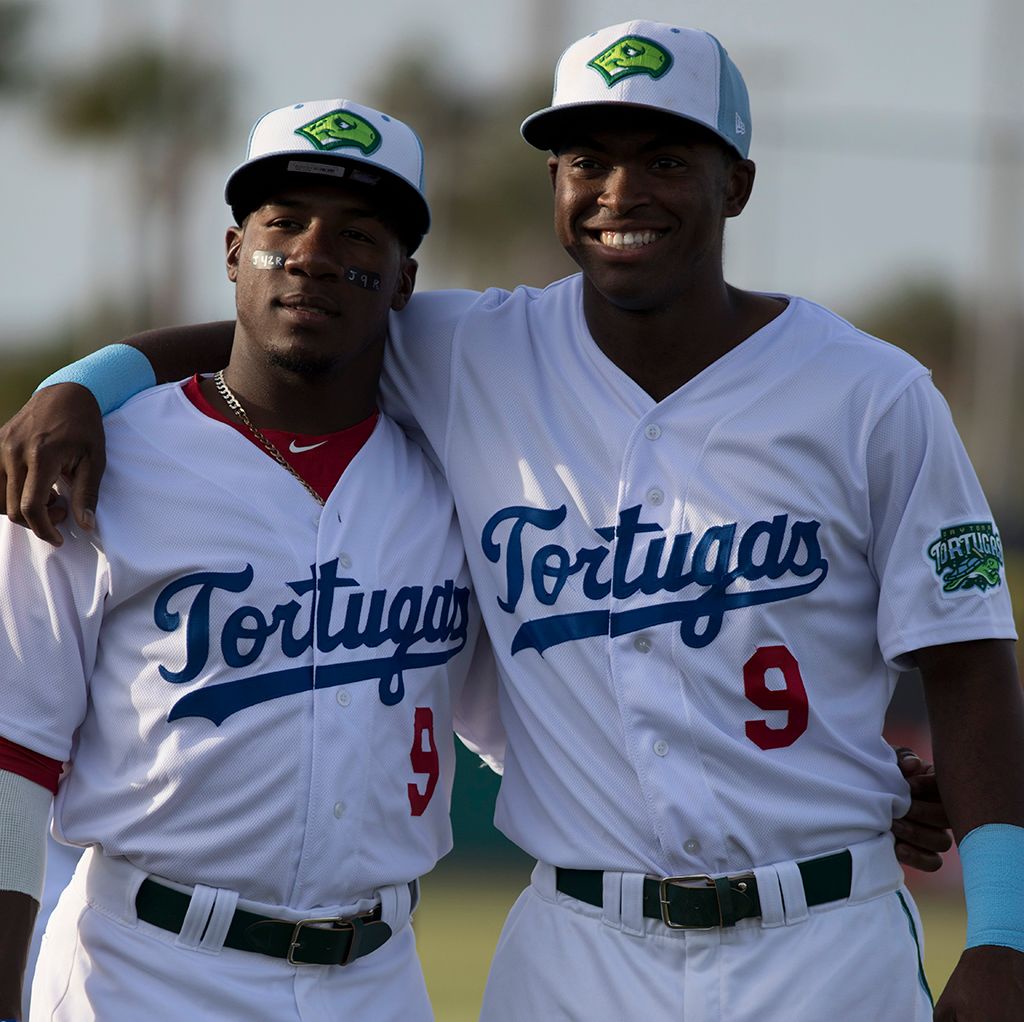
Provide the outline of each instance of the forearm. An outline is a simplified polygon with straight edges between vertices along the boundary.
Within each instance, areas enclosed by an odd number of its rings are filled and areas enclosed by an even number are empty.
[[[931,724],[937,779],[961,853],[967,920],[965,949],[935,1008],[935,1022],[974,1022],[1018,1022],[1024,989],[1024,708],[1011,642],[992,640],[928,648],[917,652]]]
[[[20,1018],[23,982],[29,945],[39,905],[37,901],[23,892],[9,891],[0,891],[0,919],[4,920],[0,926],[0,1018],[7,1019]]]
[[[235,325],[233,320],[192,325],[160,328],[131,336],[126,342],[141,351],[147,358],[152,366],[158,383],[171,382],[197,373],[212,372],[226,366],[229,359]]]
[[[994,822],[1024,826],[1024,705],[1011,641],[994,641],[963,643],[917,651],[917,660],[923,676],[931,728],[936,772],[942,798],[958,844],[974,828]]]
[[[45,835],[51,795],[45,788],[7,770],[0,770],[0,1018],[19,1018],[21,1008],[21,993],[28,948],[39,904],[45,860]]]
[[[65,509],[58,504],[52,506],[51,489],[60,476],[72,482],[70,509],[79,526],[89,531],[95,524],[94,516],[105,459],[102,417],[140,392],[157,384],[186,378],[196,372],[212,371],[228,365],[234,330],[233,321],[167,328],[138,335],[126,342],[104,347],[46,378],[28,403],[0,430],[0,514],[5,514],[16,524],[28,527],[40,538],[58,547],[64,541],[57,527],[65,518]]]

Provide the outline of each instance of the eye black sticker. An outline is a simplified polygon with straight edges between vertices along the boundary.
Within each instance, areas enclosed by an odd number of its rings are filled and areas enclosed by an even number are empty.
[[[367,290],[376,291],[381,291],[381,279],[380,275],[374,272],[352,267],[345,271],[345,280]]]
[[[277,251],[255,250],[252,254],[251,260],[254,267],[262,269],[278,269],[283,268],[285,261],[284,253]]]

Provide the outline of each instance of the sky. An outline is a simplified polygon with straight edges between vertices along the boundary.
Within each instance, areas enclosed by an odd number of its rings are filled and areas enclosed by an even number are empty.
[[[241,84],[237,124],[224,125],[229,146],[202,164],[180,252],[187,284],[186,319],[231,316],[232,294],[223,274],[223,180],[241,157],[250,122],[267,110],[297,100],[365,93],[365,82],[384,77],[393,54],[414,46],[465,89],[501,91],[536,56],[549,62],[571,40],[602,26],[640,16],[708,29],[718,36],[744,73],[752,99],[752,157],[759,165],[754,197],[727,234],[727,276],[737,286],[798,293],[847,311],[904,278],[937,276],[964,294],[995,278],[1019,292],[1024,284],[1024,148],[1021,112],[1024,70],[1012,66],[1024,40],[1020,0],[860,0],[856,3],[814,0],[693,0],[689,2],[584,0],[460,0],[375,0],[371,3],[310,0],[33,0],[42,11],[35,39],[36,60],[55,68],[77,66],[132,34],[151,33],[174,46],[212,56],[237,70]],[[123,298],[140,246],[117,153],[84,151],[56,135],[32,108],[0,102],[0,183],[12,247],[0,280],[0,344],[16,345],[93,307],[100,295]],[[998,175],[985,155],[997,128],[1017,146]],[[460,286],[430,274],[429,243],[422,249],[420,286]]]

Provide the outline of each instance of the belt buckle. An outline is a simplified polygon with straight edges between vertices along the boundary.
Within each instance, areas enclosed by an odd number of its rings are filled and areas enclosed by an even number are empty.
[[[683,923],[674,923],[670,917],[670,903],[668,895],[668,886],[672,885],[684,887],[698,885],[708,886],[715,889],[715,880],[710,874],[695,874],[691,875],[663,877],[659,881],[659,898],[662,922],[671,929],[694,930],[711,930],[719,927],[713,926],[696,926]],[[716,888],[716,900],[718,907],[720,928],[723,919],[721,905]]]
[[[312,918],[300,920],[295,924],[286,957],[288,964],[298,966],[304,966],[317,965],[321,963],[303,961],[295,958],[295,951],[302,946],[301,933],[303,928],[319,926],[324,929],[323,924],[331,924],[330,930],[344,930],[347,926],[352,932],[352,938],[345,959],[337,964],[346,965],[353,959],[359,943],[359,929],[362,925],[362,917],[357,916],[350,919],[339,917],[330,917]]]
[[[659,900],[662,920],[666,926],[672,929],[697,930],[706,931],[726,926],[720,897],[715,878],[708,874],[693,874],[693,875],[665,877],[659,880]],[[718,924],[705,927],[671,922],[670,914],[670,903],[668,895],[668,885],[687,886],[700,885],[714,888],[719,919]],[[730,875],[725,879],[731,884],[738,880],[737,891],[745,894],[746,886],[742,881],[754,878],[754,873],[749,871],[740,874]]]

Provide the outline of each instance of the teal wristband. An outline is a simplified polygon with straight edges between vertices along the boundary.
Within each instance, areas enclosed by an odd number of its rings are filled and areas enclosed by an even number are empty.
[[[91,391],[104,415],[114,410],[136,394],[157,384],[156,377],[150,362],[142,352],[128,344],[120,343],[107,346],[53,373],[38,386],[36,391],[59,383],[76,382]]]
[[[986,824],[969,832],[960,843],[959,850],[962,865],[967,916],[967,948],[988,945],[1004,946],[1024,952],[1024,828],[1007,824]]]

